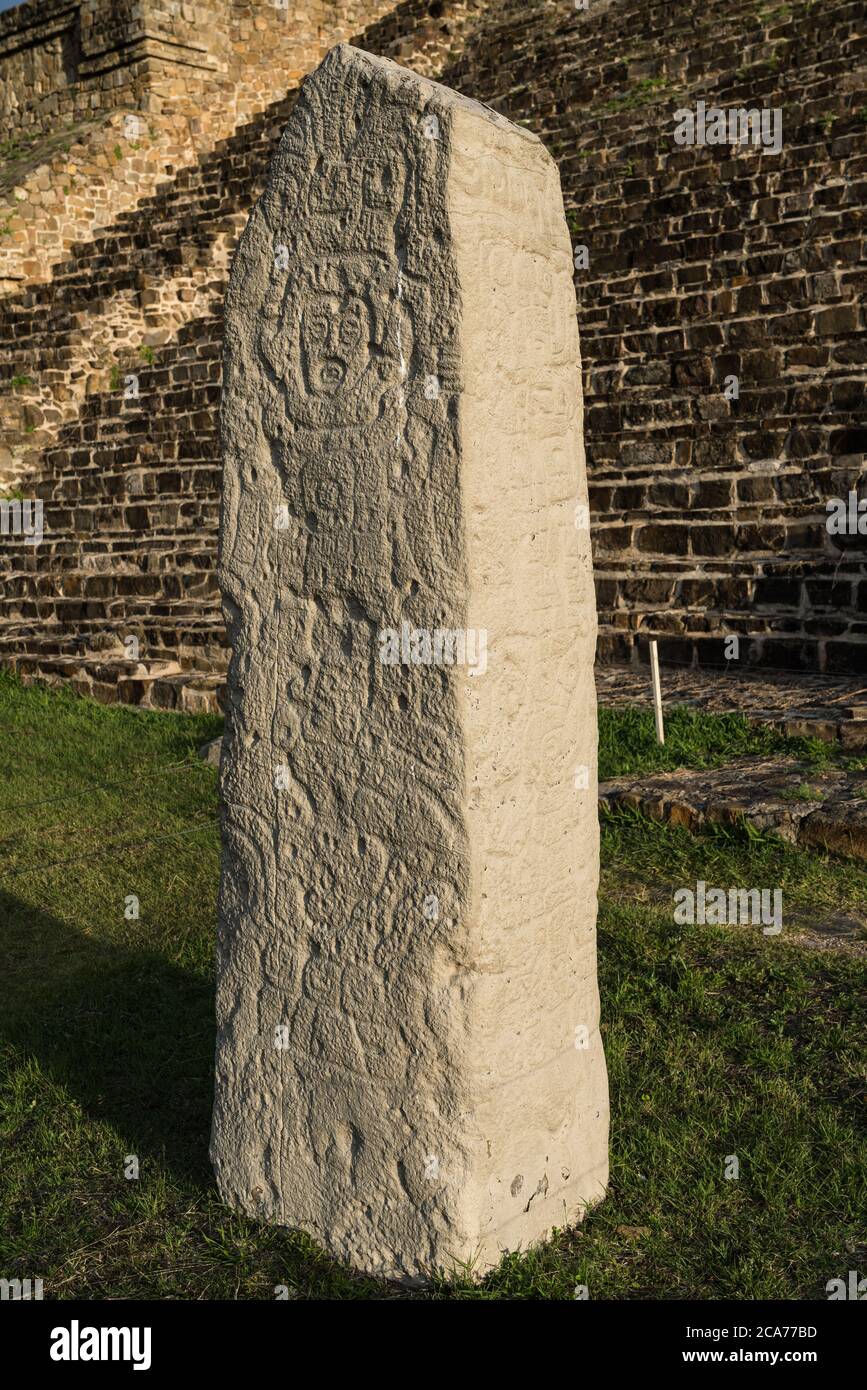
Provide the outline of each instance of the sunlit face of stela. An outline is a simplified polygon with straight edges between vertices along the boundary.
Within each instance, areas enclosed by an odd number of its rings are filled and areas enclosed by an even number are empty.
[[[359,296],[317,292],[303,307],[301,322],[301,356],[307,394],[318,397],[333,398],[345,393],[357,385],[370,356],[371,327],[370,311]]]

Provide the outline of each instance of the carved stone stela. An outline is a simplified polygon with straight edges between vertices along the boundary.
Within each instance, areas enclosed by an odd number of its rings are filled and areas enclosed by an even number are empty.
[[[216,1089],[211,1153],[223,1199],[258,1219],[307,1229],[336,1256],[370,1272],[407,1279],[468,1259],[480,1270],[580,1213],[603,1194],[607,1176],[607,1084],[599,1028],[594,949],[598,846],[595,780],[594,610],[582,447],[580,375],[570,248],[556,168],[537,139],[488,110],[390,63],[341,44],[306,81],[236,255],[227,298],[220,579],[232,650],[222,775],[222,874],[219,900]]]

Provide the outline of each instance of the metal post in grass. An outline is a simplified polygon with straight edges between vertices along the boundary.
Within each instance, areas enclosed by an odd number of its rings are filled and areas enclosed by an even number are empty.
[[[658,654],[658,645],[656,640],[650,640],[650,657],[655,723],[657,739],[660,744],[665,744],[664,727],[662,709],[662,701]]]

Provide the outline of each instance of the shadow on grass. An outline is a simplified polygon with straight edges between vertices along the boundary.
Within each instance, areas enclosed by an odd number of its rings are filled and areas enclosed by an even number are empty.
[[[64,1210],[58,1222],[49,1218],[22,1236],[21,1221],[32,1223],[31,1191],[13,1209],[3,1268],[24,1278],[35,1265],[49,1272],[52,1287],[74,1297],[274,1299],[277,1287],[288,1287],[291,1298],[402,1299],[412,1295],[400,1286],[354,1272],[332,1258],[304,1231],[262,1225],[225,1207],[219,1199],[208,1157],[212,1101],[215,1026],[213,983],[202,974],[173,965],[154,951],[99,941],[0,889],[0,1043],[35,1061],[45,1082],[61,1086],[91,1125],[101,1122],[116,1131],[126,1153],[138,1155],[144,1173],[166,1173],[169,1193],[158,1192],[152,1211],[129,1205],[141,1185],[126,1183],[118,1172],[75,1179],[77,1211]],[[59,1115],[50,1143],[56,1149],[70,1143],[65,1118]],[[35,1142],[34,1151],[45,1151],[45,1138]]]
[[[213,1085],[214,999],[212,982],[170,963],[154,951],[99,942],[0,889],[0,1037],[36,1058],[58,1083],[66,1087],[88,1117],[109,1123],[122,1135],[129,1152],[160,1159],[177,1177],[212,1182],[208,1148]]]

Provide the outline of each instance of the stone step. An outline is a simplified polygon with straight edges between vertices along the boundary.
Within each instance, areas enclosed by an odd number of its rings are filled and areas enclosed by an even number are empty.
[[[14,671],[25,685],[36,683],[71,687],[80,694],[104,703],[126,703],[144,708],[191,713],[218,713],[224,681],[222,675],[206,670],[182,669],[179,663],[168,661],[132,662],[116,658],[33,655],[13,657],[0,649],[0,668]]]
[[[190,564],[206,570],[213,567],[216,555],[213,533],[186,537],[173,532],[165,535],[149,535],[147,550],[141,548],[139,536],[126,532],[122,536],[110,538],[100,536],[83,538],[72,534],[53,543],[45,542],[52,560],[52,569],[59,574],[87,576],[97,573],[138,573],[165,572],[175,567]],[[18,576],[44,573],[41,561],[42,546],[35,548],[17,543],[6,537],[6,547],[0,555],[0,575]]]
[[[118,583],[107,591],[84,592],[81,596],[54,593],[35,597],[5,594],[0,605],[0,621],[39,623],[76,626],[85,623],[116,623],[121,620],[131,624],[141,621],[155,623],[161,620],[175,624],[187,618],[198,618],[207,608],[219,605],[219,595],[215,580],[199,581],[186,585],[182,576],[177,576],[171,585],[163,584],[160,578],[155,582]],[[173,588],[181,592],[173,595]]]
[[[224,633],[215,614],[215,621],[210,625],[188,621],[170,625],[156,621],[120,621],[111,629],[104,623],[80,623],[73,632],[49,624],[30,625],[21,621],[0,627],[0,655],[15,662],[31,658],[35,660],[64,658],[75,659],[118,658],[126,655],[123,639],[135,636],[139,641],[138,659],[145,661],[177,661],[182,668],[192,666],[211,673],[224,672],[229,662]]]
[[[101,586],[89,583],[93,578],[123,579],[124,586],[134,589],[136,576],[168,578],[174,574],[197,575],[206,582],[216,570],[216,543],[210,551],[188,552],[180,548],[177,537],[173,537],[162,552],[140,555],[137,565],[127,563],[124,555],[103,554],[91,556],[92,563],[82,565],[80,555],[50,553],[51,566],[36,557],[28,557],[26,564],[17,569],[0,570],[0,599],[18,596],[34,597],[43,594],[60,594],[64,592],[71,598],[89,592],[99,596]]]
[[[710,825],[735,825],[746,821],[760,830],[802,847],[818,848],[863,861],[867,860],[867,773],[831,768],[820,770],[794,759],[743,759],[717,770],[680,769],[673,772],[615,779],[599,784],[600,809],[639,810],[653,819],[699,831]]]

